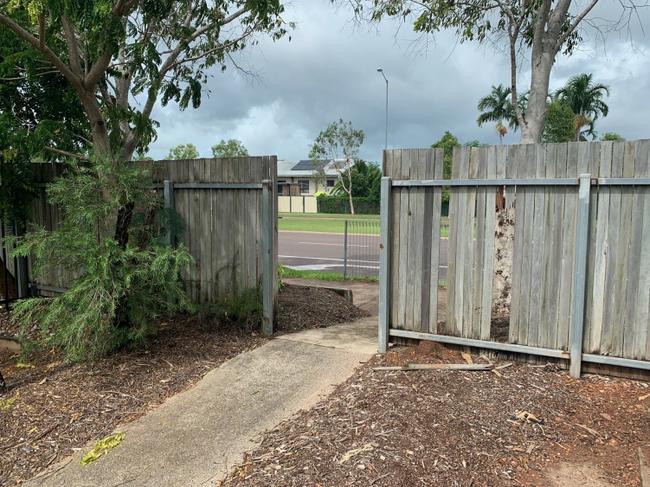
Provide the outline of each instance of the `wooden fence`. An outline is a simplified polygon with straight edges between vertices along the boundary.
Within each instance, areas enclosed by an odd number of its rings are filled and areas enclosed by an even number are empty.
[[[236,295],[248,289],[271,289],[270,295],[264,294],[265,300],[276,301],[277,249],[276,156],[220,159],[169,160],[144,163],[151,172],[153,186],[165,200],[165,205],[175,210],[182,220],[184,228],[180,240],[189,250],[196,263],[182,275],[188,293],[193,302],[201,304],[217,303],[227,296]],[[44,189],[31,204],[32,223],[54,229],[61,216],[57,208],[49,204]],[[36,284],[42,292],[56,292],[66,287],[70,277],[55,271]],[[60,174],[62,167],[56,164],[33,164],[37,184],[44,186]],[[14,273],[12,261],[8,259],[10,273]],[[267,301],[264,314],[268,319],[268,309],[270,305]]]
[[[382,185],[382,232],[380,324],[380,349],[385,349],[389,336],[410,337],[553,357],[572,359],[572,373],[579,374],[581,361],[650,369],[650,140],[630,142],[573,143],[459,148],[454,151],[452,180],[441,181],[443,160],[441,150],[394,150],[384,152],[384,179]],[[506,209],[514,219],[511,268],[509,319],[506,341],[495,342],[493,308],[496,267],[496,249],[503,246],[496,205],[497,189],[506,186]],[[438,316],[438,290],[440,262],[440,206],[442,186],[450,186],[446,316]]]

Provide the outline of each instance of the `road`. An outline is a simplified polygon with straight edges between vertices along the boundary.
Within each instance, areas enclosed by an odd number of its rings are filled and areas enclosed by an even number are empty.
[[[293,268],[307,270],[322,270],[334,272],[342,272],[344,259],[344,234],[305,232],[280,232],[279,234],[279,260],[281,264]],[[350,235],[348,245],[348,263],[361,273],[377,274],[379,267],[379,236],[373,235]],[[448,242],[445,238],[440,240],[440,279],[445,279],[448,261]]]

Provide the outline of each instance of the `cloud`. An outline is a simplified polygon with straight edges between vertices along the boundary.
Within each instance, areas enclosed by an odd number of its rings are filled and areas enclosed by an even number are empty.
[[[383,67],[389,79],[389,145],[393,147],[427,147],[437,140],[445,130],[451,130],[462,141],[478,139],[486,143],[495,143],[499,140],[492,126],[476,126],[476,100],[488,93],[492,84],[509,83],[509,66],[504,54],[491,47],[471,43],[459,45],[453,33],[443,31],[426,45],[409,27],[390,20],[377,26],[354,25],[349,9],[333,7],[329,0],[307,0],[288,5],[285,17],[298,23],[292,35],[274,43],[266,39],[241,55],[238,62],[257,74],[253,78],[232,69],[224,73],[215,70],[208,84],[209,93],[198,110],[189,109],[180,113],[176,107],[157,108],[153,116],[161,123],[158,140],[152,145],[151,156],[162,158],[174,144],[195,143],[202,155],[210,156],[210,147],[221,138],[239,138],[254,154],[275,154],[282,158],[305,159],[315,136],[330,122],[342,117],[367,133],[361,156],[367,159],[379,161],[384,143],[384,108],[385,84],[375,69]],[[592,72],[598,81],[610,85],[613,94],[609,97],[610,115],[599,123],[597,130],[618,132],[629,138],[648,137],[647,120],[650,114],[650,104],[645,102],[650,86],[649,43],[637,25],[631,30],[611,35],[605,48],[591,40],[598,37],[585,32],[586,44],[570,58],[559,57],[550,84],[555,88],[575,73]],[[597,16],[616,15],[606,1]],[[509,134],[505,141],[512,143],[518,140],[518,134]],[[522,80],[527,78],[526,64],[522,64]],[[649,8],[640,13],[650,20]]]

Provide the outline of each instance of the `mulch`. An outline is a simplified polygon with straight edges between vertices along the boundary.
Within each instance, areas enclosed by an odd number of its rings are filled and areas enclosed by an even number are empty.
[[[320,287],[284,284],[279,295],[278,326],[278,331],[298,331],[304,329],[325,327],[340,323],[354,321],[371,314],[355,306],[342,296],[331,290]]]
[[[157,323],[158,332],[149,342],[146,348],[120,351],[93,363],[65,364],[55,350],[42,350],[26,358],[0,352],[0,369],[7,382],[7,388],[0,391],[0,485],[12,485],[30,478],[92,441],[110,435],[118,425],[135,420],[173,395],[191,387],[208,372],[234,356],[263,344],[266,340],[257,333],[211,319],[200,319],[196,316],[180,316]],[[355,319],[364,313],[331,291],[297,289],[286,287],[281,290],[279,298],[279,329],[284,330],[320,327]],[[4,311],[0,311],[0,335],[16,335],[17,329]]]
[[[493,372],[433,371],[374,371],[373,366],[414,363],[463,362],[460,352],[435,344],[426,344],[421,347],[404,348],[373,359],[323,401],[264,435],[260,447],[251,452],[221,485],[232,486],[414,486],[418,485],[479,486],[550,485],[546,474],[567,462],[594,469],[611,485],[640,485],[638,449],[650,442],[650,388],[647,383],[591,376],[576,381],[552,365],[538,366],[515,364]],[[488,358],[473,356],[474,363],[486,362]]]

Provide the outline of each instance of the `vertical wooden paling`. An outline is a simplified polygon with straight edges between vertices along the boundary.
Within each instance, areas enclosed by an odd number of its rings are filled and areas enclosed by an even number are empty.
[[[430,273],[429,296],[429,333],[438,333],[437,325],[438,321],[438,294],[439,280],[440,258],[440,231],[442,207],[442,187],[432,188],[431,248],[430,255]],[[434,179],[443,179],[444,154],[442,149],[434,149],[432,154],[433,158],[433,175]]]

